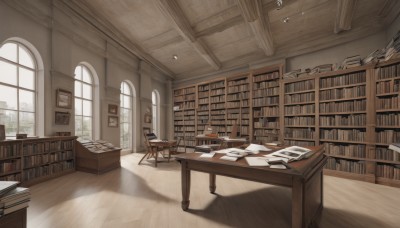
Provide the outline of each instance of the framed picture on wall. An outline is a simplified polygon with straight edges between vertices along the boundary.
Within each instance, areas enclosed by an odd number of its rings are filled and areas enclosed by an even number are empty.
[[[55,124],[58,125],[69,125],[70,113],[68,112],[55,112]]]
[[[108,116],[108,127],[118,127],[118,117],[116,116]]]
[[[118,115],[118,105],[112,104],[108,104],[108,113],[114,115]]]
[[[60,108],[68,108],[68,109],[72,108],[72,93],[68,91],[60,89],[57,89],[56,94],[56,106]]]
[[[146,135],[150,133],[151,133],[151,129],[147,127],[143,127],[143,133]]]
[[[147,113],[144,115],[144,123],[151,123],[152,121],[152,115]]]

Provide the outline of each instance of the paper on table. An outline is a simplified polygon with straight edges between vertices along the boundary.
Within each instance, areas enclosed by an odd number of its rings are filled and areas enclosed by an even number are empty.
[[[251,144],[245,149],[254,153],[258,153],[260,151],[271,151],[271,149],[269,149],[266,147],[262,145],[255,144]]]
[[[213,153],[204,153],[200,155],[200,158],[211,158],[215,155],[214,151]]]
[[[289,161],[289,159],[281,157],[267,157],[267,161],[272,162],[277,162],[282,161],[286,163],[290,162]]]
[[[277,165],[270,165],[270,168],[279,169],[287,169],[285,165],[281,165],[279,164]]]
[[[223,156],[219,159],[221,159],[231,161],[236,161],[238,158],[237,157]]]
[[[245,157],[246,161],[247,162],[249,166],[269,166],[269,163],[268,163],[266,158],[262,157]]]

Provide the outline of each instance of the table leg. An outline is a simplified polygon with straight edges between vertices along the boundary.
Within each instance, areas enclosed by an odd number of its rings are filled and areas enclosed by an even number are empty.
[[[210,193],[215,193],[216,187],[216,175],[211,173],[210,172],[209,181],[209,185]]]
[[[145,152],[145,154],[138,163],[139,166],[140,164],[145,157],[149,155],[148,151],[146,154]]]
[[[303,181],[299,178],[294,178],[293,180],[292,195],[292,228],[299,228],[303,227],[304,219],[304,185]]]
[[[183,161],[181,163],[181,171],[182,189],[182,199],[181,206],[184,211],[187,211],[189,207],[190,202],[189,198],[190,194],[191,174],[189,169],[187,169],[187,162]]]

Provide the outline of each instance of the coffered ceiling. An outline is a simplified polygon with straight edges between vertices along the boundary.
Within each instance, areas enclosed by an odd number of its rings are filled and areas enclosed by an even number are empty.
[[[387,27],[398,15],[400,11],[400,1],[396,0],[282,0],[283,4],[280,8],[275,0],[71,0],[64,0],[66,4],[84,9],[108,27],[112,27],[111,31],[117,31],[136,51],[136,55],[152,64],[166,74],[178,80],[225,70],[239,68],[254,63],[285,58],[314,51],[360,38],[377,32]],[[174,60],[172,55],[177,55],[178,59]]]

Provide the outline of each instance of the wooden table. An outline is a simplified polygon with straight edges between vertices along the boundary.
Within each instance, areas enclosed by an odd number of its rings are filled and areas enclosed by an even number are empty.
[[[150,147],[147,152],[141,159],[138,164],[140,164],[145,157],[148,156],[147,160],[148,159],[152,157],[156,158],[155,159],[155,167],[157,167],[158,157],[157,153],[159,152],[157,150],[153,151],[152,147],[161,147],[164,149],[166,149],[176,146],[177,141],[175,140],[161,140],[155,139],[153,140],[149,140]]]
[[[283,170],[266,167],[250,167],[243,157],[235,162],[218,159],[224,154],[217,154],[212,158],[199,158],[200,154],[196,153],[192,153],[181,155],[176,158],[181,164],[182,192],[182,208],[184,211],[188,210],[189,202],[191,175],[191,170],[209,173],[209,188],[211,193],[214,193],[216,189],[216,175],[220,175],[259,182],[288,187],[292,189],[292,227],[307,227],[312,226],[322,212],[323,204],[323,176],[322,169],[326,162],[327,158],[324,154],[323,146],[317,147],[308,147],[315,152],[310,158],[303,160],[289,163],[290,169]],[[253,156],[260,156],[267,153],[261,153]]]

